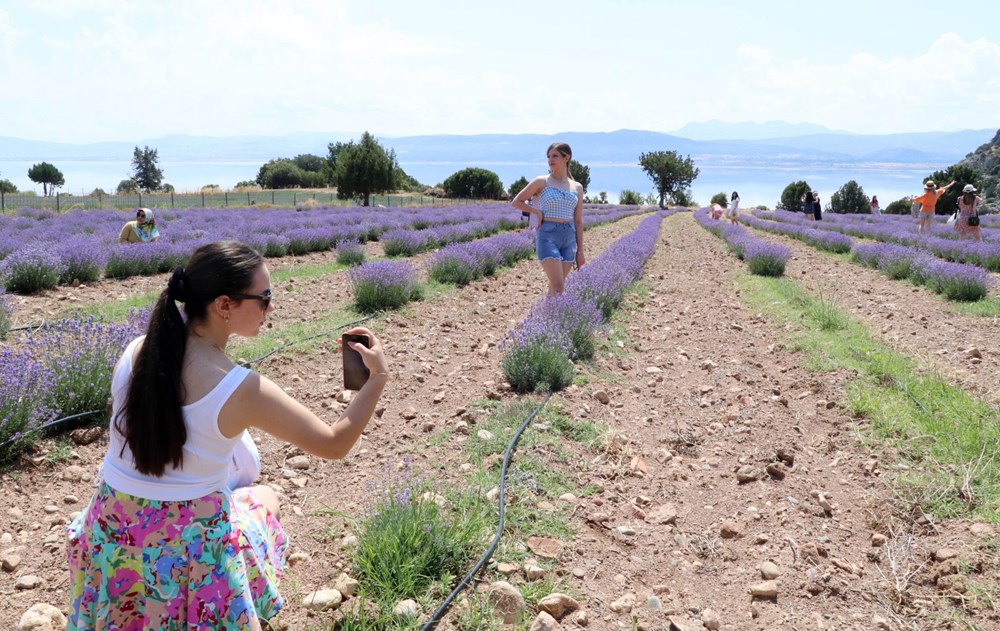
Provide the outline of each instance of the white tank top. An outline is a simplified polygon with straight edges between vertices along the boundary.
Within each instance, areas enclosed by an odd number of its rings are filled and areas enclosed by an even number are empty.
[[[101,471],[105,482],[115,490],[146,499],[165,501],[180,501],[196,499],[216,491],[225,490],[233,462],[234,447],[241,441],[242,434],[231,438],[225,437],[218,428],[218,415],[227,400],[251,371],[247,368],[236,366],[206,395],[197,401],[182,407],[187,439],[183,447],[182,468],[176,469],[168,465],[161,478],[142,474],[135,469],[133,456],[122,435],[116,428],[115,420],[124,403],[132,374],[132,359],[136,345],[144,338],[140,337],[130,343],[116,366],[112,380],[112,419],[109,434],[109,445]]]

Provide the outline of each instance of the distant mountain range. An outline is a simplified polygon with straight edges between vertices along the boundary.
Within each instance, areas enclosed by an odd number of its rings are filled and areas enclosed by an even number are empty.
[[[713,122],[692,123],[672,134],[624,129],[611,132],[568,132],[550,135],[532,134],[432,135],[379,138],[384,146],[393,148],[403,168],[409,163],[446,163],[472,166],[502,163],[541,163],[546,147],[556,140],[568,142],[573,148],[575,157],[585,164],[634,164],[642,152],[668,150],[717,164],[735,163],[814,162],[884,162],[953,164],[993,137],[995,129],[867,135],[828,130],[818,125],[771,122],[760,124],[737,124]],[[333,132],[329,133],[302,133],[277,137],[263,136],[210,137],[175,135],[133,142],[106,142],[87,144],[71,144],[0,137],[0,161],[48,161],[57,165],[60,160],[83,161],[130,160],[135,145],[157,148],[161,161],[267,160],[307,153],[325,155],[327,143],[358,138],[360,134]],[[725,139],[726,135],[743,137]]]

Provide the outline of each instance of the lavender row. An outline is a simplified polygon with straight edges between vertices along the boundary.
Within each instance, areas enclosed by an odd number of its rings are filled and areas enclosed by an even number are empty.
[[[759,239],[752,235],[741,225],[727,223],[711,218],[707,208],[702,208],[694,213],[695,220],[704,228],[723,239],[736,256],[747,263],[749,271],[756,275],[777,277],[783,275],[787,262],[793,252],[784,245],[770,243]]]
[[[763,221],[752,215],[741,215],[740,221],[754,228],[772,233],[791,237],[804,242],[819,249],[836,253],[846,253],[850,251],[854,244],[853,240],[847,235],[835,232],[820,230],[802,225]]]
[[[145,329],[146,312],[134,312],[125,324],[109,324],[88,320],[64,320],[29,334],[22,344],[0,348],[0,460],[7,460],[32,442],[33,435],[31,431],[54,419],[95,410],[104,410],[110,389],[113,366],[127,344]]]
[[[941,261],[918,248],[895,244],[880,243],[876,244],[860,244],[855,246],[852,253],[855,260],[866,266],[877,269],[892,279],[908,279],[919,285],[924,285],[947,299],[957,301],[976,301],[985,297],[994,284],[993,278],[983,268],[973,265]]]
[[[647,260],[653,253],[662,219],[672,213],[662,212],[644,220],[635,231],[618,240],[599,257],[568,277],[564,293],[537,301],[526,318],[505,335],[500,346],[503,353],[502,368],[508,381],[516,392],[528,392],[543,389],[558,390],[570,384],[573,374],[573,361],[589,359],[595,351],[595,335],[606,323],[623,298],[625,291],[638,279]]]
[[[984,242],[956,240],[955,231],[948,225],[934,225],[930,235],[918,235],[910,220],[903,221],[885,216],[868,216],[868,221],[838,217],[836,221],[816,223],[803,220],[794,213],[783,211],[770,212],[754,211],[755,226],[764,229],[763,224],[776,224],[800,226],[807,225],[815,226],[814,231],[826,231],[830,234],[844,234],[883,242],[910,246],[925,250],[947,261],[972,264],[994,272],[1000,272],[1000,235],[999,230],[982,229]]]
[[[116,211],[82,211],[57,216],[46,211],[26,210],[13,217],[0,217],[0,284],[18,293],[32,293],[76,280],[89,283],[102,277],[121,278],[166,272],[185,261],[188,254],[202,244],[219,239],[233,239],[247,243],[268,257],[328,250],[340,243],[384,239],[387,255],[408,255],[454,242],[465,242],[520,226],[520,216],[504,203],[438,209],[394,209],[390,211],[315,208],[307,212],[250,209],[166,211],[156,220],[162,236],[156,243],[121,245],[117,243],[118,230],[127,217]],[[587,211],[585,222],[598,222],[640,212],[637,208],[611,207]]]
[[[950,300],[963,301],[974,301],[985,297],[993,284],[993,280],[983,267],[964,263],[941,261],[930,255],[925,248],[889,243],[855,244],[850,250],[855,261],[883,272],[892,279],[907,278],[919,285],[924,285]],[[744,222],[755,227],[799,238],[821,249],[832,250],[801,234],[814,236],[822,231],[795,224],[795,221],[763,221],[757,217],[743,217]],[[850,242],[850,237],[833,231],[826,234],[836,239],[844,239]]]

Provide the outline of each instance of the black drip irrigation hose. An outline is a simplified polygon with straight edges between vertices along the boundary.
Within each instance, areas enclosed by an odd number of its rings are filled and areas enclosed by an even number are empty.
[[[330,330],[286,343],[276,348],[262,356],[242,363],[241,365],[247,366],[259,362],[284,349],[295,344],[331,334],[335,332],[367,321],[380,314],[375,313],[358,320],[339,325]],[[0,449],[24,437],[25,434],[37,432],[81,418],[106,412],[102,409],[87,411],[49,421],[37,427],[28,429],[22,434],[0,443]],[[34,328],[40,328],[46,325],[44,323]]]
[[[421,631],[429,631],[435,629],[443,616],[451,606],[452,602],[489,560],[496,548],[502,535],[505,515],[505,489],[507,468],[512,454],[523,432],[554,393],[550,390],[534,410],[525,420],[514,435],[505,452],[501,467],[499,486],[499,515],[497,531],[494,537],[486,551],[476,564],[457,585],[422,628]]]

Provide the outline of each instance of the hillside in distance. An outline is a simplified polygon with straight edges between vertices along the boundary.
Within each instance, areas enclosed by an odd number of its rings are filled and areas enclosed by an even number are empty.
[[[952,163],[962,160],[971,149],[989,141],[996,129],[952,132],[927,132],[881,135],[863,135],[832,132],[762,139],[695,140],[677,135],[651,131],[621,130],[610,132],[568,132],[556,134],[512,134],[385,136],[379,138],[384,146],[394,149],[401,162],[455,163],[468,165],[513,162],[520,163],[540,161],[547,146],[556,141],[569,142],[576,157],[584,163],[635,163],[641,152],[671,150],[695,159],[723,163],[770,162],[774,161]],[[163,161],[266,160],[308,153],[326,156],[327,143],[355,139],[361,135],[341,132],[311,132],[282,136],[248,136],[214,137],[175,135],[129,142],[108,142],[81,144],[36,141],[0,136],[0,161],[119,160],[130,159],[135,145],[156,148]]]

